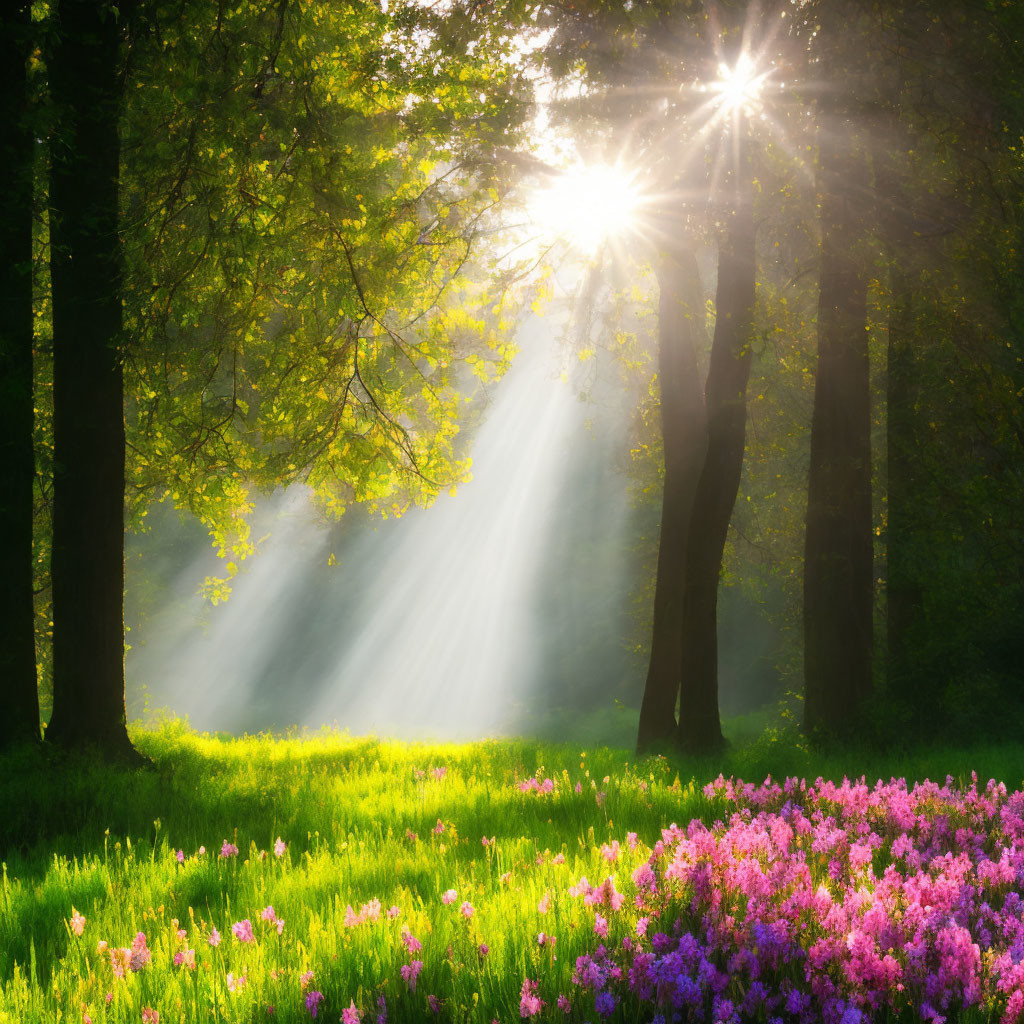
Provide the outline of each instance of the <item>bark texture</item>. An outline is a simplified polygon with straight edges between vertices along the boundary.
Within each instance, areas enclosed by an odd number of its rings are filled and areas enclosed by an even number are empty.
[[[637,746],[640,751],[656,743],[673,740],[676,726],[675,708],[680,686],[681,635],[687,543],[694,496],[706,449],[706,425],[696,355],[703,336],[703,315],[699,274],[692,250],[665,255],[659,267],[659,378],[661,393],[661,416],[665,470],[651,652],[640,716]]]
[[[29,113],[27,65],[31,36],[30,4],[19,2],[0,21],[0,101],[4,110],[3,131],[0,135],[6,181],[0,192],[0,582],[0,736],[0,750],[16,743],[39,740],[39,709],[35,658],[32,555],[34,468],[33,433],[32,186],[33,135]]]
[[[52,565],[54,709],[46,738],[63,746],[94,746],[116,756],[131,751],[125,723],[123,594],[124,584],[124,477],[125,443],[122,376],[121,252],[118,235],[119,113],[123,85],[120,55],[121,28],[115,10],[94,0],[59,0],[58,38],[51,66],[51,86],[58,119],[52,149],[50,198],[54,347],[54,492]]]

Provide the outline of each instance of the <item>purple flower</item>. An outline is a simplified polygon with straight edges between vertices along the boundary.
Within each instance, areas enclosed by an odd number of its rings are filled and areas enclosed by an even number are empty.
[[[320,1004],[324,1001],[324,997],[322,993],[316,990],[312,990],[306,995],[305,1002],[306,1008],[311,1018],[317,1017]]]

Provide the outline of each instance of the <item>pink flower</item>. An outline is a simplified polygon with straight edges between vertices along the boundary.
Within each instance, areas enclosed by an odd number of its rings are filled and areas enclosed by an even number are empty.
[[[401,977],[407,982],[410,992],[415,992],[418,975],[422,971],[423,963],[419,960],[415,960],[407,965],[403,965],[400,969]]]
[[[407,950],[410,954],[419,952],[422,948],[421,942],[411,934],[407,926],[403,928],[402,936],[402,940]]]
[[[530,979],[524,979],[521,989],[520,1010],[521,1018],[530,1018],[540,1013],[545,1003],[537,995],[538,982]]]
[[[226,983],[228,990],[232,993],[240,992],[247,982],[247,976],[243,974],[236,977],[233,973],[226,974]]]
[[[185,860],[184,850],[180,849],[176,851],[175,856],[179,864],[183,864]]]
[[[159,1020],[159,1012],[149,1006],[142,1009],[142,1020],[143,1024],[158,1024]]]
[[[580,794],[582,791],[582,787],[580,782],[578,781],[575,785],[574,789],[576,794]]]
[[[280,937],[282,935],[285,923],[284,919],[277,918],[275,922],[277,933]]]
[[[221,939],[220,934],[216,928],[212,927],[209,935],[208,942],[211,947],[215,947],[219,946]]]
[[[489,948],[486,944],[482,943],[478,947],[478,952],[481,957],[486,957],[489,952]]]
[[[569,1013],[571,1009],[571,1002],[565,995],[559,994],[557,1001],[557,1007],[565,1013]]]
[[[388,909],[387,916],[390,918],[397,918],[400,914],[400,908],[397,906],[393,906]]]
[[[309,1013],[311,1018],[316,1018],[318,1014],[318,1010],[320,1005],[324,999],[323,994],[316,990],[308,992],[305,1001],[306,1008]],[[355,1019],[358,1024],[358,1015]]]
[[[261,919],[265,921],[274,922],[276,921],[276,915],[272,905],[268,905],[261,913]]]
[[[418,838],[416,833],[409,829],[406,829],[406,838],[411,842],[415,843]]]
[[[441,767],[435,767],[432,771],[432,775],[435,780],[440,780],[444,778],[447,773],[448,768],[443,766]]]
[[[198,849],[197,853],[200,857],[201,856],[205,855],[206,851],[205,846],[201,845]]]
[[[631,850],[635,849],[638,843],[638,837],[636,832],[628,832],[626,838],[627,844]]]
[[[548,912],[550,908],[550,896],[546,891],[545,893],[539,902],[537,909],[539,913],[543,914]]]
[[[435,995],[431,994],[428,997],[428,1004],[433,1013],[439,1013],[442,1005],[441,1000],[440,1002]]]
[[[538,934],[537,941],[538,945],[542,947],[547,946],[554,946],[557,940],[555,936],[542,932]]]
[[[342,1010],[342,1024],[360,1024],[360,1015],[359,1010],[355,1007],[354,1002],[350,999],[350,1007]]]
[[[229,858],[237,856],[238,852],[238,847],[224,839],[220,853],[220,858]]]
[[[473,906],[468,901],[464,901],[460,907],[460,911],[467,920],[471,918],[475,912]]]
[[[77,936],[81,936],[87,919],[83,916],[72,906],[72,914],[69,922],[71,931]]]
[[[440,817],[432,830],[434,834],[441,834],[445,831],[445,827]]]
[[[176,936],[179,941],[184,941],[187,937],[187,931],[183,928],[176,931]]]
[[[274,855],[279,858],[283,856],[286,851],[286,844],[280,836],[276,838],[273,848]]]
[[[313,971],[307,971],[300,976],[300,990],[304,990],[309,986],[313,979],[314,975]]]
[[[248,918],[241,921],[237,922],[232,925],[232,933],[237,940],[246,943],[254,941],[254,935],[251,922]]]
[[[376,922],[380,919],[381,913],[381,904],[378,898],[374,898],[362,906],[360,913],[360,917],[365,921]]]
[[[560,865],[565,863],[564,853],[560,852],[553,857],[552,863],[556,865]]]
[[[453,903],[457,898],[457,892],[453,889],[449,889],[441,896],[442,903],[446,905]]]
[[[490,839],[484,835],[481,839],[482,846],[486,848],[494,842],[493,838]]]
[[[192,970],[196,970],[195,949],[187,949],[174,954],[173,961],[175,966],[184,967]]]
[[[594,933],[603,938],[608,936],[608,920],[599,914],[595,914]]]
[[[147,947],[147,942],[145,934],[139,931],[133,941],[130,953],[130,967],[133,972],[137,972],[150,962],[151,954]]]
[[[347,905],[346,912],[343,921],[343,926],[347,928],[351,928],[356,926],[361,923],[361,918],[357,915],[355,913],[351,905]]]

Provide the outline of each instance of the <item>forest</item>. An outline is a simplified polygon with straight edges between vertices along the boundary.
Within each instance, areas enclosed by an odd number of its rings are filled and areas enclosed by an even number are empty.
[[[240,0],[14,0],[3,14],[0,259],[0,1022],[340,1021],[795,1022],[1024,1022],[1024,7],[997,0]]]

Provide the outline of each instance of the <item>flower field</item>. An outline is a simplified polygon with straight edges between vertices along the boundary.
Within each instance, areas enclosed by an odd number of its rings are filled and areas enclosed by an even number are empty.
[[[735,778],[692,779],[662,757],[635,761],[625,753],[510,742],[428,746],[340,738],[220,740],[171,726],[136,737],[158,768],[141,776],[95,768],[69,772],[51,792],[34,790],[28,763],[5,765],[8,779],[23,787],[17,816],[11,792],[5,794],[5,862],[0,893],[0,1022],[342,1021],[346,1024],[412,1021],[704,1021],[708,1022],[1021,1021],[1024,1012],[1024,794],[999,783],[970,777],[866,782],[793,776],[751,784]]]

